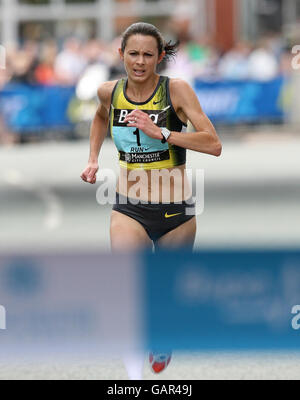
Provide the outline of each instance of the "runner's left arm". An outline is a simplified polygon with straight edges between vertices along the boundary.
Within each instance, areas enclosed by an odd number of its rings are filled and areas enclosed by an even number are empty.
[[[186,82],[180,79],[175,79],[170,81],[170,94],[175,110],[180,117],[184,116],[188,120],[191,122],[196,132],[172,132],[168,140],[169,143],[175,145],[192,150],[216,156],[220,156],[222,151],[222,145],[217,133],[212,123],[203,111],[196,94],[190,85]]]

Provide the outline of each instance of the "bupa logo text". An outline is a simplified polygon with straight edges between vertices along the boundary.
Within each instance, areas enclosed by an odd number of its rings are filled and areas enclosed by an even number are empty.
[[[134,110],[130,110],[122,109],[120,112],[118,122],[119,124],[123,124],[125,123],[125,119],[129,113],[133,111]],[[149,117],[151,118],[154,123],[154,124],[158,124],[159,114],[159,112],[155,112],[157,113],[149,113]]]
[[[0,330],[5,330],[6,328],[6,311],[4,306],[0,305]]]
[[[5,69],[6,67],[6,50],[4,46],[0,45],[0,69]]]

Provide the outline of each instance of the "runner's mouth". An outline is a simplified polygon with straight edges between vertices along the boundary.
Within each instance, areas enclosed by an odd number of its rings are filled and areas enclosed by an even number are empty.
[[[134,69],[133,72],[134,70],[135,75],[140,76],[142,76],[145,72],[145,70],[138,70]]]

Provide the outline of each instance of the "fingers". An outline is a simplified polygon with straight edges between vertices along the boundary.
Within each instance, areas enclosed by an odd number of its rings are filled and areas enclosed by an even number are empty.
[[[96,176],[87,176],[83,174],[80,176],[83,181],[91,184],[95,184],[97,179]]]
[[[93,179],[94,180],[96,172],[96,170],[92,169],[91,169],[88,174],[87,177],[87,182],[92,183]]]
[[[142,111],[137,109],[138,110],[134,110],[127,115],[124,121],[124,122],[135,123],[139,120],[144,120],[144,118],[148,115]]]
[[[127,122],[127,127],[132,127],[139,128],[139,126],[137,122],[129,122],[128,124]]]
[[[91,184],[95,184],[96,182],[96,174],[98,170],[98,168],[88,168],[83,171],[83,172],[80,176],[82,180],[86,182]]]
[[[95,184],[97,179],[96,178],[95,176],[93,179],[92,177],[89,181],[88,179],[88,183],[93,184]]]
[[[85,173],[85,170],[80,176],[83,181],[87,181],[87,177]]]
[[[135,127],[139,129],[143,129],[149,121],[149,120],[152,122],[148,115],[144,112],[140,110],[135,110],[133,111],[127,115],[124,121],[127,125],[129,127]]]
[[[132,127],[136,126],[138,122],[138,118],[135,116],[130,114],[125,118],[124,122],[127,123],[127,126],[132,126]]]
[[[124,120],[125,124],[126,122],[127,127],[131,127],[136,128],[143,131],[145,134],[156,139],[160,139],[160,134],[158,135],[156,129],[157,131],[157,127],[153,121],[147,113],[140,110],[134,110],[128,114]]]

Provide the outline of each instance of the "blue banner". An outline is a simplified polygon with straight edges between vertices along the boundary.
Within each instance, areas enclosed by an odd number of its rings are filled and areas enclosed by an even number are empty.
[[[282,121],[284,117],[284,111],[282,107],[282,92],[285,86],[285,78],[278,78],[268,82],[246,81],[228,81],[206,82],[196,80],[194,88],[204,111],[214,123],[225,123],[273,122]]]
[[[46,130],[60,130],[69,129],[73,126],[68,117],[67,112],[69,104],[75,92],[75,88],[48,86],[32,86],[15,84],[11,84],[0,90],[0,113],[4,118],[5,122],[10,129],[16,132],[34,132]]]
[[[145,304],[145,334],[148,348],[161,350],[168,349],[201,350],[235,350],[300,349],[300,251],[223,251],[191,253],[181,251],[169,253],[162,251],[155,254],[147,254],[145,258],[146,267],[143,291],[146,297]]]
[[[59,254],[0,254],[0,339],[1,357],[25,358],[51,356],[66,358],[70,355],[90,359],[102,353],[117,354],[134,350],[189,350],[193,351],[240,350],[300,350],[300,251],[202,251],[195,253],[180,250],[168,252],[129,254],[73,253]]]
[[[284,112],[281,105],[282,93],[285,83],[283,77],[269,82],[239,81],[202,82],[196,80],[194,88],[205,112],[213,122],[227,124],[257,122],[274,122],[282,121],[284,117]],[[16,132],[36,132],[50,130],[64,130],[72,128],[73,124],[68,117],[68,111],[71,100],[75,98],[75,87],[33,86],[14,84],[9,84],[0,91],[0,112],[9,128]]]

